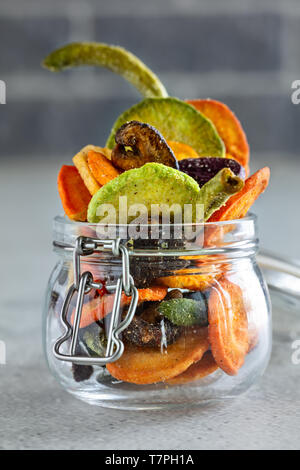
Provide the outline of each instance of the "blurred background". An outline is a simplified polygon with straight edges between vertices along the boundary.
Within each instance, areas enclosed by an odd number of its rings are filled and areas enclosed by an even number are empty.
[[[21,272],[26,270],[29,279],[35,279],[40,288],[45,284],[50,268],[49,258],[51,251],[51,220],[61,209],[56,187],[56,176],[61,165],[70,163],[74,153],[87,144],[103,145],[114,121],[120,113],[140,99],[138,93],[121,78],[105,70],[88,68],[53,74],[41,68],[40,63],[51,50],[71,41],[90,40],[101,41],[124,46],[137,55],[160,76],[170,94],[182,98],[211,97],[225,102],[234,110],[244,126],[251,148],[251,171],[269,164],[272,172],[270,188],[256,204],[255,211],[259,216],[261,246],[285,256],[299,257],[299,223],[300,169],[299,151],[300,107],[291,103],[291,83],[300,77],[300,4],[298,0],[200,0],[109,0],[76,0],[43,2],[36,0],[0,0],[0,79],[5,80],[7,87],[7,104],[0,106],[0,147],[2,216],[1,247],[2,256],[9,261],[3,287],[9,284],[17,265]],[[28,282],[24,289],[31,299],[37,288]],[[13,243],[18,256],[13,260],[7,247]]]

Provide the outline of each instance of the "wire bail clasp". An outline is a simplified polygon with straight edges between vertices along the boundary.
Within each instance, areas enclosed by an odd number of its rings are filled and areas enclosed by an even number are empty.
[[[117,360],[122,356],[124,349],[124,345],[120,337],[121,332],[128,327],[132,320],[136,310],[138,302],[138,290],[134,285],[134,281],[130,273],[130,266],[128,250],[121,242],[120,238],[113,240],[103,240],[80,236],[76,241],[73,253],[74,283],[70,286],[63,304],[61,312],[61,319],[66,331],[63,336],[56,341],[53,347],[53,355],[59,360],[84,365],[98,365],[102,366]],[[103,287],[102,283],[95,281],[91,272],[86,271],[80,275],[81,265],[80,260],[81,256],[88,256],[98,252],[111,251],[114,256],[122,258],[122,274],[115,285],[105,287],[111,293],[115,293],[114,302],[109,325],[105,355],[106,356],[97,358],[91,357],[76,356],[76,350],[81,319],[84,296],[89,293],[92,288],[99,289]],[[126,296],[131,296],[130,306],[125,317],[121,322],[121,314],[120,310],[123,290]],[[74,316],[73,325],[71,325],[67,319],[70,303],[73,297],[77,291],[77,298]],[[60,352],[61,346],[70,339],[69,354],[64,354]]]

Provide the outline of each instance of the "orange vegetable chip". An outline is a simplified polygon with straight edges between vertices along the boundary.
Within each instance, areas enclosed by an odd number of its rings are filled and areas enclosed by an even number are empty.
[[[218,366],[215,361],[210,351],[207,351],[201,360],[197,362],[192,365],[185,371],[179,375],[173,378],[168,380],[167,383],[171,385],[179,385],[184,384],[198,380],[207,376],[211,374],[217,370]]]
[[[217,262],[221,260],[216,260],[216,264],[213,264],[210,259],[203,257],[196,256],[194,261],[196,266],[191,267],[175,271],[173,275],[159,278],[155,281],[157,284],[172,288],[195,290],[204,291],[213,284],[215,280],[221,277],[226,269],[226,264]],[[193,257],[185,256],[181,259],[191,259]]]
[[[263,193],[268,185],[270,176],[270,170],[268,167],[264,167],[245,180],[245,184],[241,191],[240,191],[231,197],[224,206],[223,206],[210,217],[209,222],[215,222],[219,221],[239,219],[245,216],[250,208],[259,196],[262,192]]]
[[[92,150],[101,152],[101,148],[92,145],[88,145],[81,150],[73,157],[73,162],[91,195],[94,195],[100,188],[100,186],[89,168],[87,160],[89,151]]]
[[[70,219],[80,221],[86,221],[87,217],[87,210],[91,197],[89,192],[83,182],[77,170],[74,166],[67,165],[63,165],[58,175],[58,190],[65,213]]]
[[[163,277],[156,279],[156,283],[171,288],[185,289],[202,291],[207,289],[214,282],[215,278],[213,275],[206,274],[204,275],[198,274],[200,275],[176,275]]]
[[[228,106],[221,102],[208,99],[199,99],[195,100],[187,100],[188,103],[192,105],[209,119],[210,119],[215,126],[219,135],[223,141],[227,152],[243,166],[246,168],[246,174],[248,174],[249,152],[249,147],[245,133],[239,121],[233,112],[229,108]]]
[[[181,160],[189,158],[199,158],[199,156],[197,152],[190,146],[186,144],[180,142],[172,141],[167,141],[167,143],[171,148],[174,153],[177,160]]]
[[[208,222],[214,222],[234,220],[242,218],[246,215],[249,209],[259,196],[266,188],[268,184],[270,175],[270,171],[268,167],[265,167],[257,172],[247,179],[243,188],[241,191],[231,197],[224,206],[217,211],[209,218]],[[223,243],[223,241],[225,234],[235,229],[236,225],[234,224],[226,224],[222,226],[213,225],[208,224],[205,228],[204,242],[204,246],[217,246]]]
[[[108,148],[104,147],[105,148],[99,148],[99,152],[100,152],[109,160],[111,160],[111,156],[112,150]]]
[[[108,158],[101,153],[91,150],[88,153],[88,158],[87,160],[89,168],[97,182],[102,186],[110,181],[120,175],[120,171],[115,168],[111,162]]]
[[[121,358],[117,361],[106,366],[111,375],[117,379],[127,382],[138,384],[150,384],[165,381],[182,373],[193,363],[200,360],[209,347],[207,328],[199,327],[192,327],[185,330],[185,333],[173,344],[168,346],[167,350],[162,352],[160,349],[153,349],[130,345],[125,345],[125,350]]]
[[[236,375],[238,371],[243,364],[249,348],[247,311],[246,312],[243,300],[243,294],[241,288],[231,282],[227,278],[223,278],[212,287],[208,303],[209,338],[211,346],[211,350],[215,360],[219,367],[229,375]]]
[[[83,305],[83,306],[80,324],[80,328],[84,328],[91,324],[104,318],[108,314],[112,311],[114,300],[114,294],[105,294],[104,296],[95,298],[88,302]],[[158,286],[153,286],[152,288],[138,289],[139,297],[139,303],[147,301],[159,301],[163,300],[167,293],[167,288]],[[132,297],[127,297],[124,293],[122,294],[121,305],[124,306],[129,305]],[[71,324],[73,325],[74,322],[75,308],[71,316]]]

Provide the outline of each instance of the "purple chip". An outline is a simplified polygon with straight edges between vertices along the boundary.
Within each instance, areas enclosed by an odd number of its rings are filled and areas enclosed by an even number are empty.
[[[194,158],[186,159],[179,161],[179,170],[187,174],[196,180],[200,187],[201,187],[212,178],[221,170],[224,168],[229,168],[235,175],[241,177],[239,178],[245,179],[245,169],[235,160],[227,158],[209,157],[204,158]]]

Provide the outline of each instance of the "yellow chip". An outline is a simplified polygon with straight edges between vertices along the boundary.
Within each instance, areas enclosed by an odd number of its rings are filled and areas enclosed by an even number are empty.
[[[101,187],[96,180],[91,172],[87,162],[89,150],[93,150],[97,152],[102,152],[102,148],[95,146],[91,145],[87,145],[81,150],[73,157],[73,161],[80,175],[83,180],[85,185],[91,194],[94,195]]]

